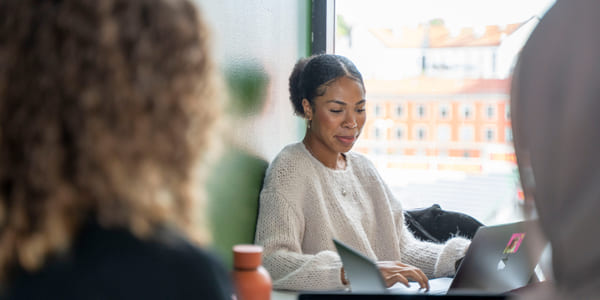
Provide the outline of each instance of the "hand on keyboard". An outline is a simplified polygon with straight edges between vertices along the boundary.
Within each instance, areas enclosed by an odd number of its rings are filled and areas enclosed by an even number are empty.
[[[418,282],[421,289],[429,290],[429,284],[427,276],[418,268],[410,265],[395,261],[380,261],[376,263],[379,269],[382,274],[385,281],[387,287],[391,287],[398,282],[410,287],[409,280]]]

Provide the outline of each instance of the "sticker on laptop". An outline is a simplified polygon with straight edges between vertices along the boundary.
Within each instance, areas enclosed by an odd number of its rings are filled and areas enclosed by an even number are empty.
[[[524,238],[525,234],[526,233],[514,233],[512,236],[503,252],[504,254],[513,253],[517,252],[517,251],[521,244]]]

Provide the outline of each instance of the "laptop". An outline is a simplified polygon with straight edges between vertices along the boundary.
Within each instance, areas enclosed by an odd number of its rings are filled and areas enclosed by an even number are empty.
[[[530,282],[536,265],[547,243],[542,234],[537,221],[524,221],[492,226],[482,226],[476,233],[454,278],[438,278],[429,280],[430,288],[429,294],[501,294],[526,285]],[[372,294],[381,293],[385,294],[392,293],[418,293],[423,291],[416,282],[411,282],[411,288],[398,283],[390,288],[386,288],[384,280],[377,266],[372,260],[338,240],[333,239],[335,246],[340,256],[353,293],[361,293]]]
[[[417,294],[394,294],[390,293],[386,294],[376,294],[354,293],[336,293],[332,292],[328,293],[318,292],[304,292],[298,295],[298,300],[505,300],[510,298],[506,295],[448,295],[433,295],[425,293]]]

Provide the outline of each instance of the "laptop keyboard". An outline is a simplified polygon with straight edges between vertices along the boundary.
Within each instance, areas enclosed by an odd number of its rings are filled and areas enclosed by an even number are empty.
[[[453,278],[442,277],[444,278],[437,278],[429,280],[430,290],[426,291],[420,288],[420,285],[416,282],[409,282],[410,287],[406,287],[403,283],[397,283],[388,289],[389,292],[395,294],[406,294],[425,293],[435,295],[442,295],[446,294],[449,288]]]

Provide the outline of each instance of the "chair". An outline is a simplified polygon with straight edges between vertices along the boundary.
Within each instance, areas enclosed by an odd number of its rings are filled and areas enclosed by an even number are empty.
[[[230,147],[222,156],[207,178],[208,209],[208,225],[213,239],[211,247],[221,258],[226,265],[231,269],[233,260],[232,247],[236,244],[253,244],[258,213],[259,197],[268,163],[264,160],[235,147]]]

